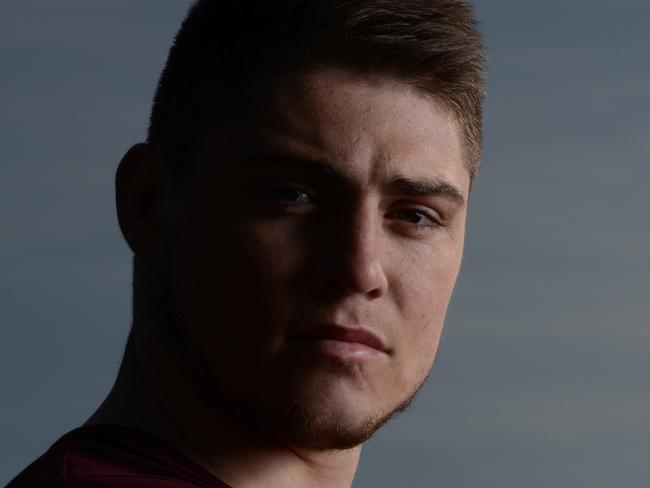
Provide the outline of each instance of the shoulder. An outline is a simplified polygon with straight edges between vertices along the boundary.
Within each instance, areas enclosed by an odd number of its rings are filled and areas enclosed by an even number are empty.
[[[169,446],[157,439],[141,432],[118,426],[98,426],[96,427],[85,427],[71,431],[54,443],[46,453],[35,461],[14,479],[6,488],[203,488],[229,488],[225,484]]]

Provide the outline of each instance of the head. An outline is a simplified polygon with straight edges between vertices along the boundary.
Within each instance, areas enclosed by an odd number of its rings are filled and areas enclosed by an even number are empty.
[[[450,0],[247,1],[203,0],[195,4],[177,36],[155,97],[145,158],[140,150],[125,158],[124,166],[134,159],[147,159],[170,175],[168,186],[153,193],[169,195],[163,210],[147,216],[146,204],[127,203],[137,197],[122,197],[120,224],[135,254],[135,308],[145,280],[137,274],[154,269],[150,293],[156,297],[156,325],[183,359],[185,370],[214,406],[248,429],[292,445],[319,449],[348,448],[363,442],[392,415],[404,408],[422,385],[435,358],[444,318],[461,262],[468,195],[480,158],[483,52],[469,6]],[[127,207],[136,207],[144,215],[135,220]],[[135,186],[122,194],[145,194]]]
[[[397,79],[438,102],[457,120],[464,139],[465,160],[472,179],[478,170],[481,150],[481,105],[484,89],[483,76],[484,56],[482,43],[469,4],[455,0],[367,0],[363,1],[249,0],[203,0],[195,3],[177,35],[158,85],[151,114],[148,143],[173,166],[175,181],[180,183],[184,174],[192,168],[199,144],[209,127],[256,116],[262,108],[279,75],[330,67],[344,68],[360,75],[380,75]]]

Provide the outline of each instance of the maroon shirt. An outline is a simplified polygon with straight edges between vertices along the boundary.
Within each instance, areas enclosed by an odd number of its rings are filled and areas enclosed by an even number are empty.
[[[118,426],[95,426],[79,428],[68,433],[58,440],[45,454],[35,461],[14,479],[6,488],[228,488],[230,487],[170,446],[151,436],[129,428]]]

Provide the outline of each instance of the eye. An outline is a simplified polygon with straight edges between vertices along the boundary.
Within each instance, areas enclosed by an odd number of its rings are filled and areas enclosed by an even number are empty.
[[[428,228],[437,227],[441,225],[439,217],[434,212],[430,212],[419,208],[402,208],[391,211],[387,215],[387,217],[400,221],[417,228]]]
[[[261,193],[267,198],[281,202],[296,203],[308,203],[311,199],[310,195],[305,191],[299,188],[288,185],[277,185],[265,189]]]

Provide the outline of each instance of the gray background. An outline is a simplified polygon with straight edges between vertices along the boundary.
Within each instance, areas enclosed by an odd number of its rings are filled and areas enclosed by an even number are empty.
[[[649,320],[650,246],[649,213],[650,105],[650,2],[639,0],[560,1],[484,0],[475,2],[490,49],[489,94],[486,109],[486,146],[482,171],[473,197],[465,265],[448,318],[442,348],[427,386],[412,409],[382,431],[366,446],[355,487],[583,487],[646,486],[650,480],[650,337]],[[128,146],[143,139],[153,88],[172,38],[189,1],[147,0],[3,0],[0,6],[0,386],[0,485],[6,482],[61,434],[83,421],[106,394],[114,377],[129,324],[130,255],[118,232],[114,217],[112,181],[117,161]]]

